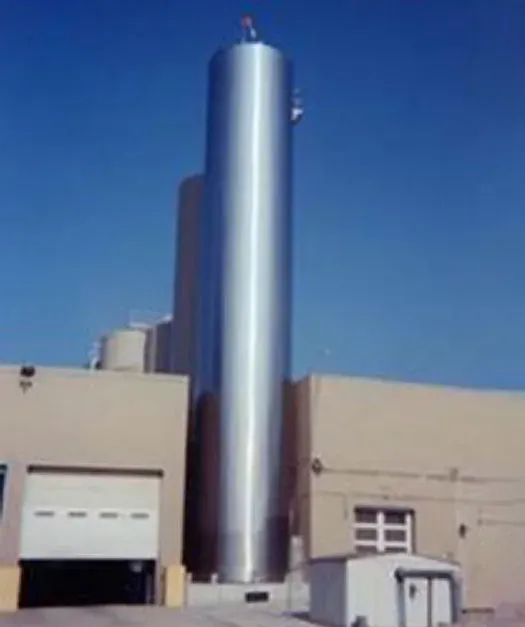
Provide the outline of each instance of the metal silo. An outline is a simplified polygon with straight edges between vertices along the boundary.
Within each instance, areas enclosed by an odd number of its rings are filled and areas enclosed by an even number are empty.
[[[172,346],[171,371],[176,374],[191,375],[195,368],[195,355],[198,278],[198,265],[200,234],[200,225],[202,209],[202,199],[204,187],[204,175],[195,175],[185,179],[179,186],[177,213],[177,234],[174,297],[173,312],[173,339]]]
[[[170,373],[171,369],[173,325],[173,321],[171,315],[166,317],[158,321],[146,328],[145,363],[145,372],[150,373]]]
[[[291,134],[293,95],[290,63],[278,49],[251,40],[218,52],[210,62],[204,211],[201,226],[199,350],[194,382],[194,399],[201,463],[200,489],[202,506],[200,516],[202,554],[208,554],[203,570],[212,570],[215,557],[219,580],[227,582],[281,581],[286,571],[288,522],[283,487],[283,421],[284,385],[289,376],[290,346],[291,215]],[[213,526],[213,518],[219,518],[216,530]],[[218,448],[218,459],[212,452]]]
[[[144,372],[145,362],[146,332],[142,329],[129,328],[116,330],[103,337],[101,343],[101,369],[106,370],[133,372]]]

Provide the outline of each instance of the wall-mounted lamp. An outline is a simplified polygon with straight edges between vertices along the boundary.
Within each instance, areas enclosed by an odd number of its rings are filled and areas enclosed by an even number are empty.
[[[19,376],[19,386],[24,394],[33,384],[33,378],[35,377],[36,371],[35,367],[31,365],[24,365],[20,367]]]
[[[320,475],[323,472],[324,468],[322,461],[318,458],[316,458],[318,457],[314,458],[311,464],[311,468],[312,472],[316,475]]]

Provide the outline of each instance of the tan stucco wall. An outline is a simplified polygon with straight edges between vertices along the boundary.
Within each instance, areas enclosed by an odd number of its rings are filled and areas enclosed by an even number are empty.
[[[163,472],[160,520],[160,538],[161,560],[164,565],[179,564],[181,560],[182,524],[183,515],[187,405],[187,378],[163,375],[37,368],[33,386],[24,393],[19,386],[19,367],[0,367],[0,461],[8,465],[6,492],[0,537],[0,564],[16,564],[18,559],[21,512],[25,476],[29,465],[39,465],[69,468],[119,470],[154,470]]]
[[[301,512],[301,529],[311,556],[353,551],[352,525],[355,506],[403,506],[415,511],[416,551],[433,556],[456,559],[462,563],[466,590],[466,602],[469,607],[493,606],[503,601],[523,601],[525,585],[525,394],[488,392],[335,377],[313,378],[298,382],[296,389],[299,407],[298,506]],[[311,472],[311,460],[316,457],[322,461],[325,470],[318,476]],[[458,529],[461,524],[467,525],[466,537],[461,538]]]
[[[15,611],[18,607],[18,601],[20,578],[20,568],[17,566],[0,566],[0,612],[10,612]]]
[[[184,567],[180,565],[173,566],[169,566],[165,569],[164,576],[164,594],[163,603],[166,607],[175,608],[180,608],[184,606],[186,602],[186,572]]]

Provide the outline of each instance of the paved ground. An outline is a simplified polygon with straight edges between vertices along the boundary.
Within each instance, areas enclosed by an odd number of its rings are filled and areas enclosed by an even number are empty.
[[[312,623],[281,612],[270,607],[260,608],[241,606],[224,606],[217,608],[195,608],[183,610],[170,610],[160,607],[97,607],[81,609],[49,609],[21,610],[13,614],[0,614],[0,627],[312,627]]]
[[[0,627],[316,627],[306,618],[300,618],[282,611],[278,606],[250,607],[243,605],[224,605],[219,607],[195,608],[180,610],[170,610],[165,608],[152,606],[138,607],[105,607],[23,610],[9,614],[0,614]],[[465,617],[459,627],[525,627],[525,604],[501,605],[491,616],[475,616]]]

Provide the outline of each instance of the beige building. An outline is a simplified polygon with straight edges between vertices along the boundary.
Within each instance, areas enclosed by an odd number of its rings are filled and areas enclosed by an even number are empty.
[[[100,602],[182,604],[183,574],[181,555],[187,407],[187,380],[183,377],[116,372],[36,368],[2,367],[0,371],[1,427],[0,447],[2,467],[1,483],[2,511],[0,542],[0,609],[37,605]]]
[[[187,378],[179,376],[121,372],[2,367],[0,371],[0,398],[2,402],[0,450],[0,609],[51,604],[156,602],[174,606],[182,605],[186,588],[182,552],[187,413]],[[490,392],[328,376],[307,378],[294,385],[287,425],[288,460],[287,479],[293,503],[295,533],[302,538],[307,558],[346,553],[411,552],[460,562],[465,580],[465,605],[471,609],[491,608],[505,601],[522,601],[525,587],[525,394]]]
[[[327,376],[306,378],[296,385],[295,396],[298,431],[296,512],[298,528],[305,542],[307,554],[312,557],[354,552],[363,553],[405,551],[458,561],[462,565],[465,588],[465,607],[478,610],[490,608],[506,601],[523,601],[525,594],[525,394],[479,391]]]

